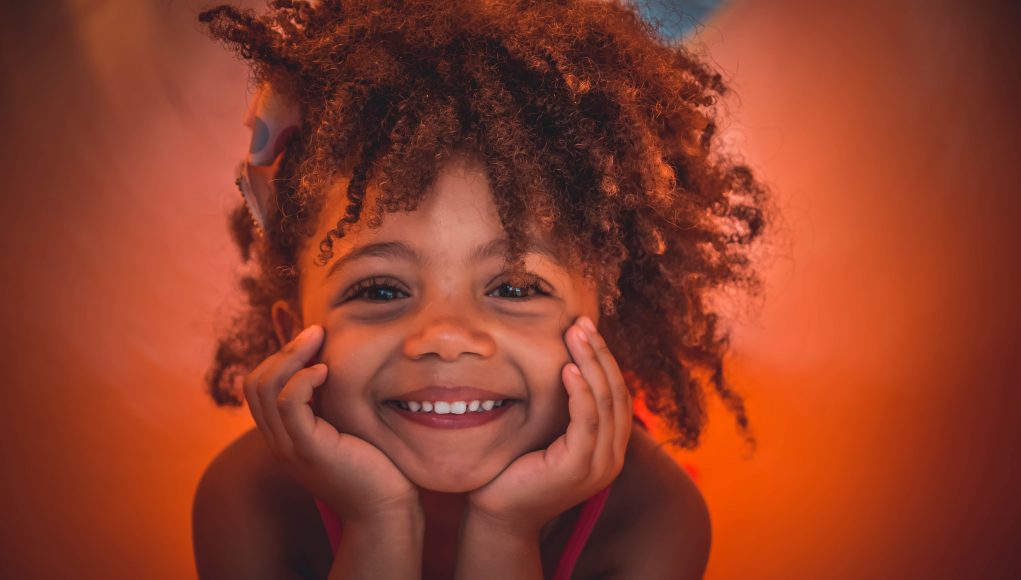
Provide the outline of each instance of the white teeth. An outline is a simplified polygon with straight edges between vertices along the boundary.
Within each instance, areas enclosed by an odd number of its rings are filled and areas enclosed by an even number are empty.
[[[486,412],[505,405],[510,401],[500,400],[474,400],[470,401],[455,401],[451,402],[441,401],[432,402],[426,401],[395,401],[398,407],[402,409],[414,412],[430,412],[438,414],[465,414],[469,412]]]

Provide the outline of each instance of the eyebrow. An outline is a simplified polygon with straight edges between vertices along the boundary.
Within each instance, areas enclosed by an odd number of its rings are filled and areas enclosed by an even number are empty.
[[[394,259],[415,262],[423,262],[424,258],[416,249],[400,241],[389,241],[370,244],[353,248],[350,252],[338,258],[330,268],[327,277],[331,277],[350,263],[362,259],[373,257]]]
[[[373,257],[395,259],[425,264],[430,261],[414,247],[400,240],[373,243],[356,247],[346,254],[336,259],[326,275],[327,279],[351,263],[361,259]],[[509,245],[507,238],[497,238],[476,247],[465,258],[464,264],[505,254]],[[561,260],[557,257],[552,248],[542,242],[532,240],[526,247],[526,252],[544,256],[559,266],[563,267]]]

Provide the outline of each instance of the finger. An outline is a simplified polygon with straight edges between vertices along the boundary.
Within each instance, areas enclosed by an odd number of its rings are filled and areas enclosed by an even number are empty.
[[[310,358],[319,350],[323,337],[323,329],[316,324],[307,328],[279,351],[263,362],[267,367],[261,374],[256,389],[256,397],[266,430],[271,436],[277,451],[287,455],[291,451],[292,443],[280,418],[277,400],[281,391],[288,380],[306,365]]]
[[[586,381],[590,386],[595,399],[599,423],[599,428],[596,434],[596,447],[592,459],[593,469],[603,469],[606,463],[612,460],[613,451],[612,447],[614,432],[614,402],[604,369],[597,357],[589,333],[576,323],[570,331],[572,347],[575,351],[575,359]]]
[[[284,387],[276,401],[282,425],[291,441],[296,455],[300,458],[308,460],[314,456],[318,447],[315,437],[317,419],[309,403],[312,399],[316,388],[324,384],[328,374],[326,365],[321,363],[298,371]]]
[[[602,367],[613,402],[613,408],[614,428],[612,445],[617,459],[622,459],[630,433],[633,410],[633,401],[616,359],[610,350],[604,338],[599,334],[591,320],[586,317],[582,317],[582,327],[586,329],[590,343],[597,359]]]
[[[596,437],[600,426],[596,403],[590,387],[575,363],[569,363],[562,369],[562,377],[569,396],[568,400],[570,420],[564,436],[569,455],[575,458],[579,463],[590,464],[590,457],[596,445]]]
[[[259,373],[258,367],[246,376],[243,386],[243,390],[247,406],[258,428],[264,435],[267,439],[267,441],[272,447],[272,436],[266,431],[265,422],[262,415],[261,407],[258,400],[256,390],[258,385]]]

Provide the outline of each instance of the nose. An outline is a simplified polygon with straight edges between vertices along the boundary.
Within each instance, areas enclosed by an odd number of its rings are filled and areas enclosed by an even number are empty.
[[[473,324],[471,316],[445,316],[425,320],[407,338],[404,343],[404,354],[411,359],[417,360],[430,355],[434,355],[445,361],[455,361],[462,355],[473,355],[483,358],[487,358],[493,355],[496,349],[495,341],[489,333],[484,331],[479,324]]]

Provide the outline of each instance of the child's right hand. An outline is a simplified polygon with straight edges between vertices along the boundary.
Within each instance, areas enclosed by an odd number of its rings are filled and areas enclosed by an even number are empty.
[[[325,383],[328,367],[322,363],[305,367],[321,347],[325,332],[320,325],[311,325],[278,352],[266,359],[245,378],[244,391],[251,414],[275,456],[298,482],[333,509],[343,521],[369,521],[402,510],[420,510],[417,489],[382,451],[367,441],[346,433],[340,433],[330,423],[315,415],[310,405],[314,389]]]

